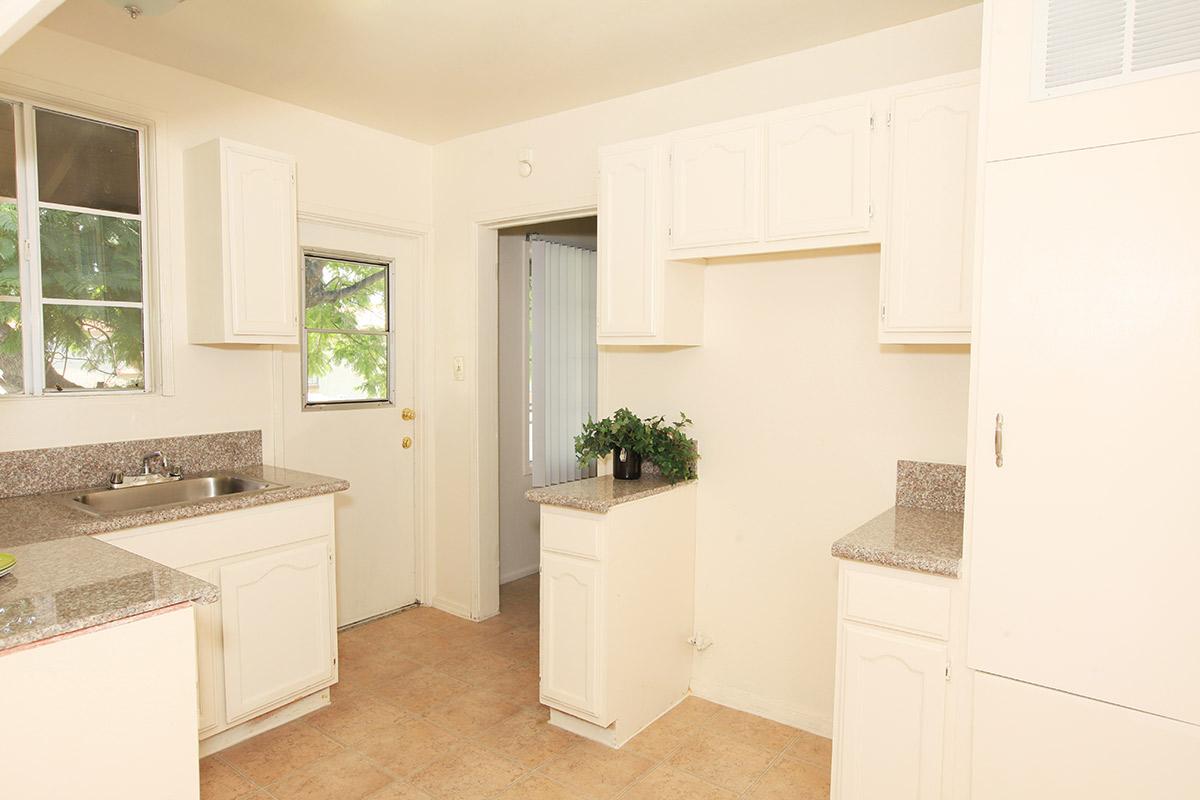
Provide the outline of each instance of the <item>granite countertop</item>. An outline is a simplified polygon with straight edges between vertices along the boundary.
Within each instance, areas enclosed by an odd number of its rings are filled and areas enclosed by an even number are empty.
[[[528,490],[525,495],[528,500],[541,504],[574,508],[595,513],[606,513],[614,506],[658,494],[691,482],[687,481],[673,484],[660,475],[643,471],[642,478],[635,480],[617,480],[608,475]]]
[[[963,513],[916,507],[897,506],[884,512],[835,542],[830,551],[836,557],[958,578],[962,551]]]
[[[283,486],[249,494],[225,496],[123,513],[94,516],[70,506],[54,493],[0,499],[0,549],[70,537],[101,534],[119,530],[252,507],[341,491],[349,488],[349,483],[341,479],[261,464],[255,464],[228,470],[238,474],[263,479]]]
[[[95,516],[67,505],[55,492],[0,499],[0,549],[17,557],[13,571],[0,578],[0,651],[186,602],[212,603],[220,596],[215,586],[93,538],[97,534],[338,492],[350,488],[346,480],[254,463],[228,471],[282,485],[256,493],[219,497],[117,514]]]
[[[834,557],[957,578],[961,569],[965,468],[959,465],[906,461],[899,461],[897,465],[896,505],[834,542],[830,550]]]
[[[82,536],[8,548],[18,561],[12,571],[0,579],[0,653],[11,648],[188,602],[212,603],[219,597],[217,588],[205,582],[90,537]]]

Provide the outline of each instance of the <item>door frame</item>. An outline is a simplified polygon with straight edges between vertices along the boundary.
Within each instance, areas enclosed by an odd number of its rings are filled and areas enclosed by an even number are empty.
[[[418,252],[414,273],[413,344],[413,397],[416,414],[414,421],[414,437],[417,443],[414,455],[414,563],[416,600],[423,604],[431,603],[434,591],[433,466],[435,419],[433,396],[434,359],[434,333],[433,326],[434,282],[431,246],[432,228],[427,225],[311,204],[301,203],[298,213],[298,223],[308,222],[373,233],[409,238],[415,242]],[[282,348],[272,347],[275,396],[272,406],[272,437],[276,463],[284,463],[284,403],[296,401],[296,392],[285,385]],[[298,267],[302,256],[302,249],[298,241],[297,253]]]
[[[471,341],[474,351],[471,363],[476,365],[469,436],[471,448],[469,478],[471,597],[470,617],[478,621],[499,614],[499,458],[498,353],[493,345],[498,322],[498,231],[505,228],[596,216],[598,207],[594,199],[574,205],[498,212],[475,220],[473,240],[476,264],[474,329]],[[602,414],[607,407],[607,356],[603,347],[598,350],[597,377],[597,407]]]

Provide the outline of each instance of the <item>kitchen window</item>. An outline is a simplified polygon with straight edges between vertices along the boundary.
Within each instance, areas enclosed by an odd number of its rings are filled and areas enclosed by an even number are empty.
[[[9,99],[0,101],[0,395],[145,392],[147,338],[147,226],[145,174],[145,129]]]
[[[302,340],[303,384],[304,409],[353,408],[392,404],[392,333],[390,296],[391,262],[381,259],[306,251],[304,258],[304,328]]]

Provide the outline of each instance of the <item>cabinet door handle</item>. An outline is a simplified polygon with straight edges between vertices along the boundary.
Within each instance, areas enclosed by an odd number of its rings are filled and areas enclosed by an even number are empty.
[[[1002,414],[996,414],[994,441],[995,463],[998,468],[1003,466],[1003,427],[1004,423]]]

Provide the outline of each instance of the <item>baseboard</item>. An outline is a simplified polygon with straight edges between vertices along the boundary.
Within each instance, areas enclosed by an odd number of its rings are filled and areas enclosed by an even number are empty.
[[[818,714],[737,688],[693,681],[691,687],[691,694],[716,703],[789,725],[814,734],[828,738],[832,737],[833,721],[831,716]]]
[[[439,597],[435,597],[429,605],[437,609],[469,620],[473,620],[470,607]]]
[[[500,576],[500,584],[502,585],[538,573],[540,569],[540,564],[536,563],[533,565],[513,570]]]

